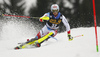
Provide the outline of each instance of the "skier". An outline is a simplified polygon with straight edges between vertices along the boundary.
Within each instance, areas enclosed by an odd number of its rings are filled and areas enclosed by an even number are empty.
[[[70,27],[68,22],[64,15],[62,15],[59,11],[59,6],[57,4],[53,4],[51,7],[51,12],[46,13],[38,20],[41,22],[42,22],[46,21],[46,24],[40,31],[36,36],[35,39],[39,39],[43,37],[49,33],[52,32],[54,34],[48,35],[52,37],[56,36],[58,28],[59,28],[59,25],[61,22],[65,25],[66,29],[66,30],[68,34],[69,41],[73,40],[73,38],[71,36],[70,31]],[[49,17],[49,20],[45,20],[41,19],[44,17]],[[41,43],[37,44],[37,47],[40,47],[41,44],[39,44]],[[43,40],[44,41],[50,38],[50,37],[47,38]]]
[[[61,22],[65,25],[66,29],[66,30],[68,34],[69,41],[73,40],[73,36],[72,38],[70,32],[70,27],[68,22],[64,15],[62,15],[59,11],[59,6],[57,4],[53,4],[51,7],[51,12],[46,13],[38,20],[41,22],[47,21],[46,22],[46,24],[40,31],[36,36],[36,37],[29,40],[26,40],[28,41],[18,47],[15,47],[15,49],[18,49],[27,47],[27,45],[31,45],[32,44],[37,47],[40,47],[41,46],[41,42],[42,43],[46,40],[47,40],[51,37],[52,37],[56,36],[57,32],[58,29]]]

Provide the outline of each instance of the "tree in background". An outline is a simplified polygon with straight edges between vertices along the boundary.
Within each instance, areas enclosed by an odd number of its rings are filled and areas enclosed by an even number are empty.
[[[97,26],[100,26],[100,5],[99,7],[100,3],[100,0],[95,0],[96,14],[97,22]]]

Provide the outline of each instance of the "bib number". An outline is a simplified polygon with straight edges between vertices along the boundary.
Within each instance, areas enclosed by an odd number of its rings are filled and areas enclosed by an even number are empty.
[[[61,19],[58,20],[54,19],[50,19],[49,22],[55,24],[60,24],[61,23]]]

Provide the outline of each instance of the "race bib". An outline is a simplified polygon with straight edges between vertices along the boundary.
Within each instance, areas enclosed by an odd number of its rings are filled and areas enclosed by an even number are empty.
[[[60,24],[61,23],[61,19],[50,19],[49,22],[55,24]]]

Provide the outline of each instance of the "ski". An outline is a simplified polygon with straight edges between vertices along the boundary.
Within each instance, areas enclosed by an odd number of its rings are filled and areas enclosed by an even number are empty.
[[[24,43],[19,43],[17,44],[22,44],[14,48],[15,49],[22,49],[27,48],[27,47],[32,45],[33,47],[36,40],[37,42],[37,39],[35,38],[33,39],[31,39],[31,40]]]
[[[39,45],[47,39],[51,37],[48,36],[53,35],[53,32],[50,32],[50,33],[39,39],[35,38],[32,39],[24,43],[19,43],[22,44],[18,46],[13,49],[23,49],[29,47],[27,46],[32,46],[39,47],[41,46]]]

